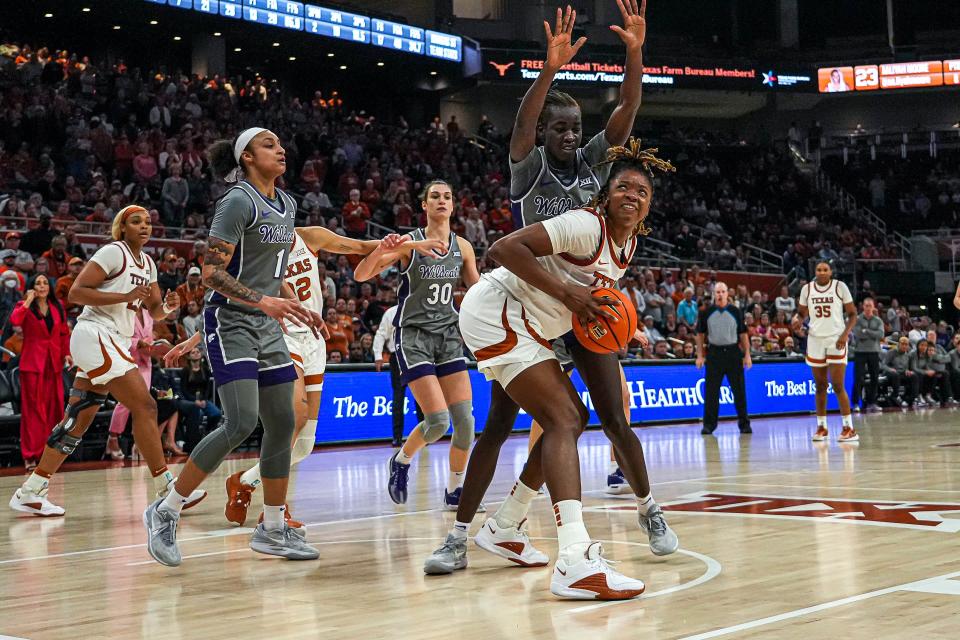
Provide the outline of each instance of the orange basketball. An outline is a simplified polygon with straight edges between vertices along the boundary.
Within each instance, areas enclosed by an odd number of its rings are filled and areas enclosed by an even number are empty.
[[[594,297],[606,300],[614,300],[619,301],[619,305],[608,306],[607,309],[613,314],[619,317],[619,321],[615,322],[605,317],[601,316],[585,327],[575,314],[573,318],[573,331],[580,344],[589,350],[596,353],[606,353],[617,352],[628,345],[638,327],[638,321],[635,307],[629,299],[619,290],[611,288],[599,288],[592,293]]]

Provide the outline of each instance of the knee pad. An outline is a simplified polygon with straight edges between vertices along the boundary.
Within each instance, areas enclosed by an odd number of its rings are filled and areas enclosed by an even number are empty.
[[[47,445],[65,455],[72,454],[83,438],[75,436],[71,433],[76,424],[77,418],[81,411],[94,406],[101,407],[109,396],[94,393],[90,391],[80,391],[71,389],[69,396],[79,398],[78,402],[68,404],[62,421],[54,427],[47,441]]]
[[[445,410],[426,414],[423,421],[420,424],[420,428],[425,441],[429,444],[437,441],[445,434],[449,427],[450,421],[450,416],[449,412]]]
[[[317,420],[308,420],[293,445],[291,453],[291,467],[306,458],[312,453],[315,443]]]
[[[472,412],[473,408],[471,400],[465,400],[449,406],[449,409],[453,425],[452,446],[462,450],[469,450],[475,436],[475,420]]]

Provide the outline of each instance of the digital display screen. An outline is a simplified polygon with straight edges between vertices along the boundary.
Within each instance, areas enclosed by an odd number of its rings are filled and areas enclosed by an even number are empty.
[[[290,0],[144,0],[154,4],[160,4],[270,26],[305,32],[315,35],[386,48],[397,51],[455,62],[463,61],[462,38],[458,36],[429,30],[415,26],[383,20],[356,13]]]
[[[859,91],[878,91],[911,88],[925,88],[960,84],[960,60],[903,62],[849,66],[823,67],[818,70],[818,85],[820,93],[835,93]]]

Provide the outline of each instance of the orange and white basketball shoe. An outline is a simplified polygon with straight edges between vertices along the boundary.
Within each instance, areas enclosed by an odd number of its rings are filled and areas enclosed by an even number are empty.
[[[827,429],[823,426],[819,426],[812,438],[812,441],[819,442],[827,440],[829,434]]]
[[[533,547],[526,532],[523,528],[524,520],[516,528],[510,527],[502,527],[497,524],[496,519],[491,517],[487,519],[480,531],[473,537],[477,546],[484,550],[524,567],[534,567],[547,566],[550,557]]]
[[[227,503],[225,507],[225,516],[228,521],[236,524],[242,526],[246,520],[247,514],[247,510],[250,504],[255,487],[242,483],[241,478],[243,472],[237,472],[226,478],[226,485]]]
[[[303,523],[292,518],[289,506],[285,504],[284,515],[284,520],[289,528],[301,533],[305,533],[306,529]],[[258,524],[262,524],[264,519],[264,513],[261,512],[258,520]]]
[[[43,517],[54,517],[63,516],[65,512],[63,508],[50,502],[46,496],[47,493],[46,488],[39,493],[34,493],[21,487],[16,490],[9,502],[10,508],[17,511]]]
[[[602,557],[602,545],[598,542],[591,542],[584,554],[583,559],[575,563],[567,563],[561,557],[555,565],[550,589],[553,594],[561,598],[584,600],[624,600],[636,598],[643,593],[645,586],[643,582],[623,575],[613,569],[608,561]]]
[[[856,430],[850,427],[844,427],[841,434],[838,438],[838,443],[851,442],[859,442],[859,436]]]

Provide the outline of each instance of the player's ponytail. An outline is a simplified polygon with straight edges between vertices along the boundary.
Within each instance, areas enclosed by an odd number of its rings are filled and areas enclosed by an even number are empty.
[[[215,176],[220,179],[226,179],[231,173],[242,169],[234,156],[233,147],[233,143],[229,140],[220,140],[211,144],[208,148],[206,152],[212,170]]]
[[[656,156],[657,148],[641,149],[641,144],[639,139],[631,137],[625,146],[615,146],[607,150],[606,159],[594,165],[593,170],[605,165],[612,165],[606,182],[601,188],[597,195],[592,198],[587,206],[596,209],[605,208],[608,200],[610,183],[625,170],[635,170],[646,174],[653,185],[654,169],[663,172],[675,172],[676,168],[668,161]],[[647,236],[652,230],[645,225],[645,220],[640,220],[634,230],[634,236],[642,235]]]

